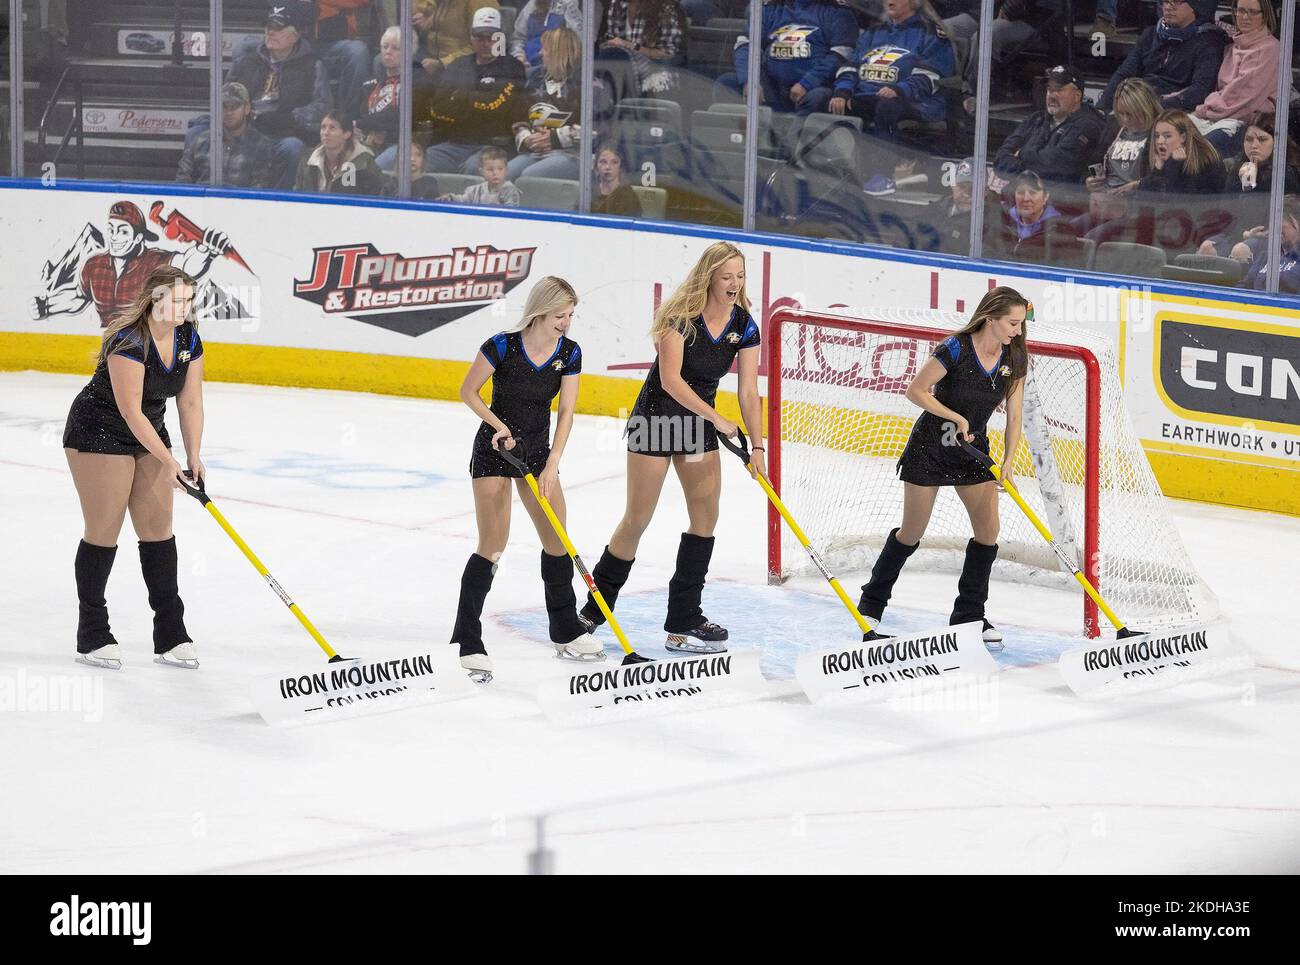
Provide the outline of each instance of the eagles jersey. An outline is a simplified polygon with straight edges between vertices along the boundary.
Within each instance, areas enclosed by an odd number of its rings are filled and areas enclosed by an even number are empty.
[[[830,85],[836,71],[852,53],[858,25],[848,9],[828,0],[787,0],[764,4],[762,14],[762,68],[771,79],[786,90],[798,83],[807,90]],[[750,41],[745,33],[736,40],[733,59],[737,75],[743,80],[747,75],[747,65]]]
[[[918,102],[926,115],[936,119],[944,115],[943,99],[938,87],[940,79],[955,74],[955,59],[951,45],[941,29],[919,15],[914,15],[899,25],[887,20],[877,26],[863,31],[849,60],[836,74],[835,95],[848,97],[874,95],[887,86],[903,96]]]
[[[577,343],[564,336],[559,339],[550,357],[540,365],[535,365],[524,349],[521,332],[498,333],[482,345],[481,352],[493,367],[492,394],[489,408],[516,434],[527,436],[549,431],[551,401],[559,394],[562,377],[581,374],[581,350]]]
[[[947,373],[934,384],[933,395],[941,404],[965,417],[974,438],[974,447],[987,454],[989,445],[986,429],[989,418],[1006,396],[1012,376],[1005,346],[991,369],[985,369],[968,332],[947,337],[932,353]],[[925,486],[970,485],[987,481],[993,477],[988,469],[957,446],[947,444],[945,420],[927,411],[917,419],[899,463],[900,477],[903,481]]]
[[[581,373],[581,351],[577,343],[562,335],[550,357],[540,365],[534,364],[525,351],[520,332],[508,332],[495,335],[481,346],[481,352],[493,368],[490,410],[510,429],[513,436],[522,443],[526,465],[534,475],[540,474],[550,454],[550,404],[560,391],[562,378]],[[522,474],[502,458],[490,445],[495,429],[484,421],[475,435],[469,472],[474,478],[496,476],[517,477]]]
[[[656,358],[635,402],[626,432],[630,451],[659,456],[690,452],[717,450],[716,429],[673,398],[662,386],[658,357]],[[715,340],[701,315],[693,321],[694,335],[684,340],[680,377],[706,403],[714,406],[720,380],[730,369],[741,350],[759,345],[761,341],[757,325],[746,310],[736,304],[725,329]]]
[[[193,322],[186,322],[173,329],[173,353],[170,367],[163,362],[152,338],[142,339],[136,331],[128,329],[117,334],[110,352],[141,364],[144,369],[141,410],[170,449],[171,442],[164,422],[166,400],[178,395],[184,387],[190,365],[203,356],[203,345]],[[67,420],[63,442],[64,447],[86,452],[117,454],[136,454],[148,451],[134,436],[117,406],[107,365],[102,363],[96,369],[90,381],[74,400]]]
[[[578,71],[565,82],[549,80],[541,71],[529,82],[524,101],[527,105],[527,122],[516,121],[513,125],[516,148],[522,150],[523,141],[531,134],[541,131],[549,132],[552,150],[576,150],[580,140],[581,75]],[[598,132],[602,121],[611,113],[611,99],[607,85],[597,76],[592,90],[593,102],[592,116]]]

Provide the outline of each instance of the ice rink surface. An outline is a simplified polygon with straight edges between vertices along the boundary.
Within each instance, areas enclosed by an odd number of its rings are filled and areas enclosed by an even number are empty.
[[[203,667],[193,673],[152,663],[149,611],[128,521],[108,590],[110,617],[127,663],[118,674],[74,664],[76,611],[72,564],[82,522],[60,443],[65,414],[84,377],[0,372],[0,577],[7,615],[0,651],[0,871],[36,873],[323,872],[523,872],[541,824],[557,872],[1300,872],[1300,646],[1294,626],[1300,519],[1189,503],[1170,504],[1190,553],[1259,666],[1249,671],[1116,700],[1080,700],[1065,687],[1053,662],[1079,626],[1078,595],[995,581],[988,613],[1007,632],[998,675],[926,698],[834,709],[811,706],[791,677],[797,652],[856,641],[857,629],[820,578],[765,585],[765,497],[736,460],[724,453],[724,502],[704,611],[731,629],[734,649],[759,649],[771,694],[740,706],[582,728],[557,728],[537,709],[536,684],[571,672],[547,644],[536,535],[516,499],[512,539],[486,607],[485,640],[496,662],[496,680],[464,700],[297,728],[269,728],[253,710],[246,691],[253,676],[318,668],[317,647],[197,502],[176,500],[181,590]],[[204,452],[212,498],[334,646],[352,657],[443,643],[450,637],[461,570],[477,540],[467,466],[476,417],[456,403],[209,383]],[[624,457],[616,419],[579,417],[562,466],[574,543],[593,566],[623,507]],[[662,657],[664,599],[686,510],[671,480],[617,611],[638,650]],[[955,575],[904,571],[885,628],[904,632],[947,621]],[[853,596],[863,574],[840,574]],[[618,645],[602,630],[612,662]]]

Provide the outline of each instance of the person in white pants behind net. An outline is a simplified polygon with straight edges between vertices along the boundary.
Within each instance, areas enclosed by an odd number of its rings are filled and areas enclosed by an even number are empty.
[[[897,466],[904,488],[903,520],[887,537],[857,609],[874,622],[879,622],[904,564],[916,550],[930,520],[939,487],[953,486],[970,518],[974,537],[968,541],[950,624],[982,621],[984,642],[992,649],[1002,649],[1002,635],[985,616],[991,569],[998,553],[999,520],[997,494],[999,486],[987,468],[960,447],[964,440],[988,454],[987,421],[1000,403],[1006,402],[1005,453],[1015,453],[1021,434],[1024,379],[1027,373],[1026,319],[1032,319],[1032,305],[1018,292],[1006,286],[994,288],[983,297],[966,327],[941,342],[908,387],[906,397],[924,410],[915,423]],[[1003,466],[1004,479],[1012,479],[1012,465]],[[881,636],[873,630],[866,638]]]

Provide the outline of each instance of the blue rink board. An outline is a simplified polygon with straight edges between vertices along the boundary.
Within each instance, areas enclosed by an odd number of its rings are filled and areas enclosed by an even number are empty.
[[[828,589],[822,594],[801,589],[718,580],[708,582],[703,602],[707,617],[730,629],[729,650],[760,650],[764,675],[771,680],[793,679],[796,656],[805,650],[825,650],[860,642],[860,634],[852,617]],[[652,658],[675,658],[663,647],[666,591],[625,593],[619,597],[616,615],[633,648]],[[993,656],[1002,667],[1033,666],[1056,661],[1060,654],[1085,642],[1081,637],[1000,623],[1006,649]],[[946,624],[946,615],[902,607],[890,607],[881,626],[882,632],[900,636],[931,631]],[[545,610],[539,607],[495,614],[497,623],[528,639],[550,646]],[[607,626],[596,631],[611,659],[622,651]]]

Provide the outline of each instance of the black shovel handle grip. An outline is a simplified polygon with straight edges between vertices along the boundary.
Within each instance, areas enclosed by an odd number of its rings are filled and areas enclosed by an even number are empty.
[[[522,473],[527,474],[529,471],[526,463],[527,455],[523,441],[511,435],[515,442],[515,449],[507,449],[504,438],[497,441],[497,450],[506,461]]]
[[[968,441],[963,440],[961,443],[962,448],[970,455],[990,469],[994,464],[994,460],[990,456],[974,446]]]
[[[196,480],[192,470],[184,470],[181,476],[177,477],[184,487],[186,492],[204,505],[211,501],[205,492],[205,485],[202,477]]]
[[[749,466],[751,459],[751,454],[748,441],[743,429],[737,427],[737,443],[719,432],[717,436],[719,443],[739,457],[745,465]]]

